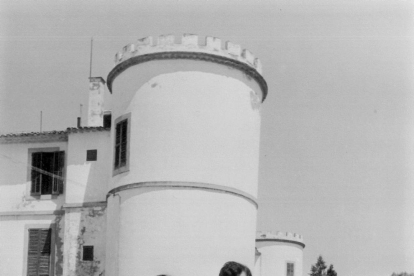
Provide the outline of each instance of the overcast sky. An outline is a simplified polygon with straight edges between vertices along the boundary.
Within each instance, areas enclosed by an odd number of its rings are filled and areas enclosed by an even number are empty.
[[[43,110],[43,130],[60,130],[75,126],[80,104],[86,105],[88,88],[90,37],[94,36],[93,75],[106,78],[113,66],[114,54],[127,44],[147,35],[192,33],[219,37],[242,45],[261,59],[269,89],[268,97],[262,107],[261,158],[260,163],[258,230],[280,230],[300,233],[304,236],[306,247],[304,251],[304,274],[309,273],[311,265],[320,253],[329,264],[333,263],[339,275],[371,276],[387,276],[394,272],[414,272],[414,145],[413,48],[414,6],[412,1],[351,0],[347,1],[188,1],[76,1],[10,1],[0,0],[0,133],[39,130],[39,113]]]

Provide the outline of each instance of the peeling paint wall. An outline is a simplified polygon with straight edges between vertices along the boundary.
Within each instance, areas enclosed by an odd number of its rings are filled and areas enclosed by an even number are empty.
[[[102,206],[94,207],[70,208],[66,210],[65,219],[64,242],[64,252],[63,275],[66,276],[81,276],[102,275],[105,269],[106,225],[106,207]],[[82,258],[83,247],[84,245],[94,246],[94,256],[93,261],[83,261]]]
[[[62,276],[63,274],[63,263],[64,243],[64,225],[65,221],[64,216],[58,216],[56,219],[56,229],[55,244],[56,248],[55,255],[55,275],[53,276]]]

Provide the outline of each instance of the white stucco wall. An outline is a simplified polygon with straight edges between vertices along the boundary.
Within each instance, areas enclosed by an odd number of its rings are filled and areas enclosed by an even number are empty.
[[[106,207],[91,207],[89,208],[71,208],[67,209],[65,214],[64,245],[64,254],[63,271],[65,276],[88,276],[92,275],[96,276],[101,275],[105,268],[106,232]],[[82,257],[83,247],[85,245],[94,246],[94,261],[83,261]]]
[[[112,148],[110,145],[110,135],[109,131],[99,131],[95,132],[73,133],[69,134],[67,163],[66,196],[66,204],[88,202],[105,201],[109,180],[111,176]],[[86,152],[91,149],[97,149],[97,161],[86,161]]]
[[[118,272],[119,240],[120,218],[120,195],[112,195],[108,197],[107,201],[106,218],[107,216],[106,227],[106,233],[107,237],[106,242],[106,252],[105,271],[106,275],[119,276]]]
[[[261,254],[259,255],[258,256],[256,252],[255,257],[254,267],[251,271],[254,276],[261,276]]]
[[[63,203],[65,194],[61,195],[55,198],[44,200],[39,198],[35,199],[30,197],[31,179],[31,156],[29,156],[29,149],[48,148],[59,148],[58,150],[65,151],[65,157],[67,160],[67,142],[50,142],[46,143],[26,143],[0,144],[0,212],[30,211],[51,210],[59,209]]]
[[[153,78],[138,89],[136,93],[123,113],[131,113],[130,172],[114,176],[114,187],[131,183],[151,181],[179,181],[198,182],[222,185],[241,190],[255,197],[257,193],[260,122],[259,108],[252,106],[252,97],[257,94],[250,87],[236,79],[220,75],[202,72],[176,72],[157,76]],[[121,90],[113,93],[122,93]]]
[[[131,275],[131,270],[136,275],[157,275],[162,274],[186,276],[203,276],[218,275],[222,265],[228,261],[236,261],[244,264],[253,269],[255,240],[250,237],[255,236],[256,220],[256,209],[254,205],[248,202],[243,198],[219,192],[208,192],[200,190],[184,189],[148,189],[120,192],[121,203],[120,207],[119,260],[119,275]]]
[[[170,61],[153,61],[129,68],[115,79],[113,86],[113,120],[128,113],[130,117],[129,171],[113,176],[111,188],[137,183],[171,183],[175,185],[196,183],[219,189],[215,191],[199,188],[155,187],[130,189],[120,192],[119,221],[119,236],[119,247],[118,270],[120,276],[130,275],[131,271],[138,275],[154,275],[165,274],[185,276],[196,275],[217,275],[223,264],[228,261],[237,261],[245,264],[253,270],[257,206],[250,200],[236,194],[242,193],[253,200],[257,195],[260,130],[260,116],[261,92],[257,83],[239,70],[210,62],[174,60]],[[222,192],[219,188],[231,190],[234,194]],[[111,132],[111,140],[113,145],[115,126]]]
[[[286,276],[286,268],[288,262],[294,263],[294,276],[302,276],[303,270],[303,248],[297,244],[280,242],[268,241],[270,242],[259,242],[255,244],[261,255],[259,259],[255,268],[255,273],[261,273],[254,276]]]

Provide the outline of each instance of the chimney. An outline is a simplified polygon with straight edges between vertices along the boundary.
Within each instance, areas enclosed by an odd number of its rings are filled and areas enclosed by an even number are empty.
[[[87,118],[87,126],[94,127],[99,126],[103,126],[104,108],[103,103],[104,105],[104,92],[105,80],[101,77],[90,77],[89,90],[89,98]]]

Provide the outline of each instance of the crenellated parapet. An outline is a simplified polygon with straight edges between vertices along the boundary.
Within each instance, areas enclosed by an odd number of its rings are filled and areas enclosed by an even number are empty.
[[[189,34],[184,34],[180,37],[172,35],[162,35],[156,38],[151,36],[139,39],[135,42],[127,45],[119,52],[115,56],[115,65],[116,65],[132,57],[149,54],[164,52],[194,52],[211,54],[224,57],[242,62],[255,69],[258,73],[262,74],[262,66],[260,60],[253,55],[249,50],[243,48],[239,45],[228,41],[224,43],[219,38],[208,36],[203,39],[197,35]]]
[[[253,55],[249,50],[243,49],[240,45],[229,42],[224,43],[218,38],[208,36],[202,38],[196,35],[189,34],[185,34],[181,36],[163,35],[155,38],[150,36],[138,40],[134,43],[128,44],[119,52],[115,55],[115,65],[107,77],[107,87],[112,94],[112,84],[117,76],[130,67],[143,63],[155,60],[193,60],[217,63],[229,67],[239,70],[249,77],[255,80],[259,85],[263,93],[262,102],[266,98],[268,89],[267,84],[262,75],[262,66],[260,60]]]
[[[295,233],[288,232],[274,231],[266,232],[262,231],[258,231],[256,234],[256,242],[261,241],[261,242],[272,241],[292,243],[298,244],[302,246],[304,248],[305,246],[303,242],[303,236]]]

